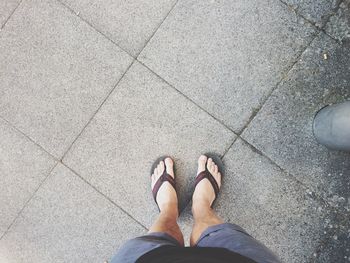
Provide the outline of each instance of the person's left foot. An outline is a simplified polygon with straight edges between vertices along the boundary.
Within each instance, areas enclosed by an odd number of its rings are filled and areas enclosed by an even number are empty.
[[[178,209],[178,201],[176,192],[174,188],[170,183],[166,181],[160,187],[157,194],[156,198],[160,211],[168,210],[169,211],[173,211],[177,213]],[[166,166],[166,171],[171,177],[175,178],[174,173],[173,166],[174,164],[172,159],[168,157],[163,161],[160,161],[160,162],[154,170],[152,175],[151,178],[151,186],[153,190],[155,184],[159,178],[163,173]]]

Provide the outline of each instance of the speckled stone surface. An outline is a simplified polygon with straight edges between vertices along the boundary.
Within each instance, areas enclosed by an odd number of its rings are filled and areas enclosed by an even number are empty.
[[[169,155],[174,159],[177,186],[181,212],[179,221],[188,245],[193,221],[190,204],[198,158],[204,152],[215,152],[223,158],[227,171],[220,196],[214,207],[225,221],[239,224],[274,251],[287,263],[349,263],[350,153],[329,150],[316,142],[313,136],[312,123],[315,113],[325,105],[350,100],[350,79],[349,0],[280,0],[127,0],[25,0],[16,8],[20,0],[0,0],[0,26],[7,21],[0,34],[0,263],[61,262],[68,263],[105,262],[125,240],[145,233],[159,213],[150,190],[150,167],[159,156]]]
[[[140,55],[139,59],[172,85],[235,131],[240,131],[248,121],[250,117],[257,109],[269,92],[278,82],[289,68],[306,45],[311,41],[314,31],[311,26],[280,2],[275,0],[253,1],[215,1],[207,0],[201,1],[191,0],[189,1],[180,1]]]
[[[285,262],[307,262],[310,254],[314,251],[327,229],[326,220],[333,220],[332,216],[326,210],[321,203],[313,198],[308,191],[279,168],[242,141],[237,140],[225,157],[226,176],[224,180],[221,194],[216,205],[216,209],[221,217],[226,221],[238,224],[244,228],[253,236],[262,242],[271,249]]]
[[[60,0],[65,4],[74,10],[74,12],[93,25],[98,30],[107,36],[128,52],[133,56],[137,56],[142,49],[143,49],[147,42],[154,33],[177,0],[131,0],[126,1],[122,0],[77,0]]]
[[[68,169],[61,164],[59,164],[33,198],[7,234],[0,241],[0,262],[19,263],[70,262],[103,262],[109,259],[123,242],[127,239],[145,233],[145,229],[106,199]]]
[[[348,0],[344,0],[340,6],[340,7],[336,15],[332,16],[326,26],[325,29],[328,34],[340,41],[345,41],[350,40],[350,1]]]
[[[95,31],[59,3],[55,1],[43,0],[29,0],[23,2],[16,11],[1,32],[0,37],[0,116],[6,119],[56,157],[61,158],[64,153],[112,89],[132,61],[131,57]]]
[[[334,15],[336,9],[341,1],[342,0],[316,0],[318,1],[312,0],[280,0],[290,6],[293,9],[304,17],[309,20],[313,23],[322,28],[324,25],[331,16]]]
[[[234,134],[213,118],[191,103],[142,65],[136,62],[121,81],[112,95],[73,146],[63,161],[87,180],[94,185],[146,226],[149,227],[156,216],[158,211],[151,194],[150,183],[151,167],[154,160],[161,156],[167,155],[174,158],[180,202],[180,207],[184,206],[190,197],[190,187],[195,177],[197,158],[204,152],[211,151],[222,155],[228,148],[235,138]]]
[[[27,138],[13,128],[6,122],[0,118],[0,204],[0,209],[1,213],[0,220],[0,238],[6,231],[18,214],[40,185],[43,180],[48,176],[50,171],[54,167],[55,161],[50,156]]]
[[[313,255],[311,262],[343,262],[345,263],[350,262],[350,224],[349,220],[350,214],[349,212],[347,213],[342,213],[338,215],[338,219],[336,223],[331,224],[332,228],[327,237],[322,243],[322,245],[318,249]]]
[[[4,1],[0,1],[0,28],[2,28],[10,16],[14,11],[20,2],[20,0],[2,0]]]
[[[243,137],[308,187],[327,198],[330,203],[336,207],[350,209],[350,153],[329,150],[315,141],[312,130],[313,117],[320,108],[330,103],[341,102],[350,98],[349,74],[350,60],[350,53],[349,44],[341,45],[322,33],[310,46],[286,78],[275,91],[252,122],[244,132]]]

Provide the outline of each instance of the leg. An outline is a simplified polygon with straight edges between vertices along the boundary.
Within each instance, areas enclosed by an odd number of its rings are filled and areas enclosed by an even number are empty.
[[[162,232],[164,232],[168,234],[174,238],[183,246],[184,246],[184,241],[182,233],[177,223],[178,214],[177,209],[177,205],[175,209],[175,207],[170,207],[166,209],[161,210],[161,211],[157,219],[151,227],[149,231],[149,233]]]
[[[150,229],[148,234],[146,235],[131,239],[124,243],[113,258],[111,263],[135,263],[140,257],[153,250],[162,246],[183,246],[184,244],[183,236],[177,223],[178,213],[178,204],[176,192],[169,182],[164,182],[159,189],[156,198],[160,211],[160,213],[157,219]],[[165,158],[165,166],[163,161],[161,161],[152,174],[152,189],[160,176],[162,175],[166,165],[167,173],[174,178],[173,165],[173,161],[169,158]]]
[[[184,243],[183,236],[179,227],[177,223],[178,213],[178,202],[176,192],[174,188],[167,182],[164,182],[160,188],[157,195],[157,202],[160,210],[160,214],[155,222],[151,227],[149,233],[164,232],[175,238],[183,247]],[[168,174],[174,177],[173,166],[173,162],[171,158],[165,158],[165,166],[162,160],[155,170],[152,176],[152,189],[159,177],[163,174],[165,167],[166,167]]]
[[[194,219],[194,224],[193,229],[191,234],[190,243],[191,246],[194,246],[203,232],[209,227],[220,224],[224,223],[223,222],[215,213],[210,207],[206,207],[205,204],[200,204],[196,203],[192,208],[192,211]]]
[[[211,208],[212,203],[215,198],[215,193],[213,187],[207,179],[204,179],[198,183],[195,189],[192,200],[192,211],[194,218],[194,225],[190,240],[191,246],[206,247],[217,247],[224,248],[252,259],[257,262],[266,263],[280,263],[280,260],[275,256],[273,252],[251,236],[239,226],[232,224],[224,224]],[[201,156],[198,161],[198,174],[205,169],[205,165],[218,184],[219,188],[221,185],[221,175],[218,171],[218,168],[210,158],[207,162],[207,157]]]
[[[192,211],[194,219],[194,224],[190,240],[190,245],[194,246],[203,232],[209,227],[215,225],[222,224],[223,222],[215,213],[211,207],[211,205],[215,197],[215,193],[213,187],[207,179],[203,179],[196,187],[193,195],[192,202]],[[205,170],[205,165],[207,165],[207,169],[214,176],[220,188],[221,185],[221,175],[218,171],[218,168],[213,161],[209,158],[208,163],[206,156],[202,155],[198,161],[198,170],[197,174]]]

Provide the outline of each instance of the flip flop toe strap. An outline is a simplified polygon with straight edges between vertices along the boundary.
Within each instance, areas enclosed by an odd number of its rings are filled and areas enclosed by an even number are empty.
[[[157,194],[160,188],[164,182],[169,182],[174,188],[175,190],[175,181],[173,177],[164,171],[164,173],[159,177],[152,190],[152,192],[155,202],[158,204],[156,200]]]
[[[214,190],[215,194],[215,200],[217,197],[220,189],[217,182],[210,172],[206,169],[207,170],[203,171],[196,177],[195,182],[195,186],[204,179],[207,178],[211,184]]]

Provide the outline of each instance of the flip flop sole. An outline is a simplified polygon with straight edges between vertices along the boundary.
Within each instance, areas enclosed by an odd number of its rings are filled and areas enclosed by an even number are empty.
[[[211,158],[218,167],[218,171],[219,171],[221,175],[221,178],[222,180],[225,174],[225,170],[224,166],[225,167],[223,162],[219,156],[218,154],[210,152],[203,154],[209,158]]]
[[[170,157],[168,158],[172,158],[169,156],[163,155],[165,156],[162,156],[156,159],[152,165],[151,167],[150,176],[152,176],[152,173],[153,175],[155,169],[162,160],[163,162],[166,158]]]
[[[203,154],[206,156],[207,156],[208,160],[210,157],[213,161],[218,167],[218,171],[220,172],[221,176],[221,185],[219,190],[220,192],[223,181],[223,178],[225,175],[224,163],[223,162],[219,156],[218,154],[212,152],[208,152]],[[211,205],[212,208],[213,206],[216,201],[218,196],[216,196]]]
[[[169,156],[165,156],[167,155],[163,156],[162,156],[156,159],[151,167],[150,176],[152,176],[152,173],[153,175],[155,169],[161,161],[162,161],[166,162],[165,161],[166,158],[170,158],[173,159]],[[175,175],[175,163],[173,166],[173,171]],[[177,196],[177,193],[178,195],[176,187],[174,186],[173,186]],[[155,203],[157,204],[158,210],[159,208],[159,207],[155,199]],[[166,165],[165,167],[165,173],[166,171]],[[153,194],[153,190],[152,188],[152,192]],[[174,179],[175,181],[175,178]]]

